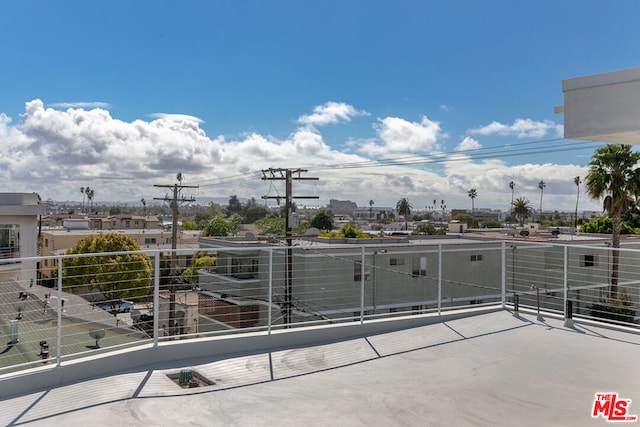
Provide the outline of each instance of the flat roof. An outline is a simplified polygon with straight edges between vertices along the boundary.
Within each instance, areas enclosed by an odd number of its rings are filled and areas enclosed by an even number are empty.
[[[618,393],[619,399],[631,399],[628,415],[640,415],[640,391],[636,366],[640,356],[640,336],[631,329],[609,328],[601,323],[576,321],[572,327],[566,327],[563,320],[546,313],[541,321],[532,313],[521,311],[517,317],[505,309],[403,330],[314,346],[283,349],[216,360],[194,359],[152,366],[6,399],[2,403],[0,425],[101,425],[115,422],[124,425],[323,425],[505,425],[605,425],[605,419],[591,417],[595,393]],[[177,374],[184,368],[193,369],[216,384],[205,387],[181,389],[166,375]]]

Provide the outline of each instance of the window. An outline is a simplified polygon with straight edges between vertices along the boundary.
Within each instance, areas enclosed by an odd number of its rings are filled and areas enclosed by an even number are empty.
[[[390,258],[390,265],[393,266],[401,265],[405,265],[405,261],[404,258]]]
[[[139,227],[139,220],[135,220],[134,223],[134,225],[136,228]]]
[[[131,222],[130,220],[126,220],[125,222],[125,226],[126,228],[130,228]]]
[[[421,276],[426,276],[427,264],[427,258],[423,256],[424,257],[415,257],[413,258],[412,267],[412,273],[414,277]]]
[[[362,265],[360,261],[356,261],[354,264],[354,281],[361,281],[362,279]],[[370,269],[365,264],[365,274],[364,281],[369,280],[370,274]]]
[[[156,244],[156,238],[145,238],[145,245],[154,244]]]
[[[483,260],[483,255],[481,254],[475,254],[470,256],[472,257],[470,258],[471,262],[478,262]]]
[[[250,272],[253,273],[257,273],[259,270],[259,260],[257,259],[252,259],[251,269]]]
[[[48,239],[45,239],[44,244],[45,248],[46,247],[50,246],[48,244]]]
[[[583,254],[582,265],[584,267],[591,267],[596,266],[597,262],[597,256],[592,254],[585,254],[584,256]]]
[[[20,258],[19,226],[18,224],[0,224],[0,259],[13,258]]]
[[[240,260],[237,258],[231,258],[231,273],[234,274],[238,274],[240,271]]]

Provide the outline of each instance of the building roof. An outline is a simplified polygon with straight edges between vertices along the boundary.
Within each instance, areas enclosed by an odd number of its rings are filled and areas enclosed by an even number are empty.
[[[540,321],[534,313],[521,312],[517,317],[505,309],[494,313],[474,314],[429,325],[348,340],[295,348],[275,348],[271,351],[212,359],[184,359],[49,389],[3,400],[0,425],[92,425],[116,421],[124,425],[319,425],[367,426],[376,425],[483,425],[502,426],[525,425],[605,425],[605,419],[591,417],[595,393],[616,392],[620,399],[631,399],[629,414],[640,415],[640,392],[635,371],[640,355],[640,335],[627,330],[606,328],[603,324],[579,322],[568,328],[561,319],[547,315]],[[186,367],[216,383],[205,387],[181,389],[167,376],[179,374]]]
[[[0,282],[0,334],[6,345],[0,352],[0,368],[41,360],[40,351],[40,340],[48,343],[51,357],[56,356],[56,340],[58,312],[58,299],[57,291],[41,286],[25,287],[14,281]],[[105,346],[132,343],[144,338],[140,332],[128,329],[126,323],[104,310],[92,306],[90,302],[79,296],[64,292],[61,296],[64,302],[62,316],[63,327],[62,344],[65,353],[79,353],[91,350],[96,341],[89,336],[89,332],[98,329],[105,331],[105,336],[100,340]],[[21,292],[27,296],[24,307],[20,312],[21,318],[17,323],[17,335],[19,342],[14,345],[7,344],[13,339],[11,324],[18,316],[18,311],[15,305],[19,298]],[[1,368],[0,372],[7,372]]]

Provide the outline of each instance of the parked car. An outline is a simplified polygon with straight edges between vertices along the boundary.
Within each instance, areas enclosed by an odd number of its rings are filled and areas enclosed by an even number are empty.
[[[130,312],[133,308],[133,302],[126,300],[121,300],[114,303],[107,302],[100,305],[100,308],[107,311],[117,313],[125,313]]]

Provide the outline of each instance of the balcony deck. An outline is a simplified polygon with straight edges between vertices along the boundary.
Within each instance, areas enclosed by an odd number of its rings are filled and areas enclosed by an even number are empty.
[[[616,391],[621,398],[630,399],[629,414],[640,415],[640,393],[636,365],[640,357],[640,336],[636,330],[608,326],[601,323],[576,320],[573,327],[566,327],[563,318],[546,313],[541,321],[534,313],[522,311],[516,317],[509,310],[468,310],[455,316],[443,316],[433,324],[347,339],[321,342],[310,345],[271,348],[261,352],[169,361],[135,369],[116,371],[108,375],[7,398],[2,403],[0,425],[106,425],[116,423],[124,425],[350,425],[463,425],[605,425],[605,419],[590,417],[595,393]],[[166,375],[192,368],[216,384],[204,387],[181,389]]]

